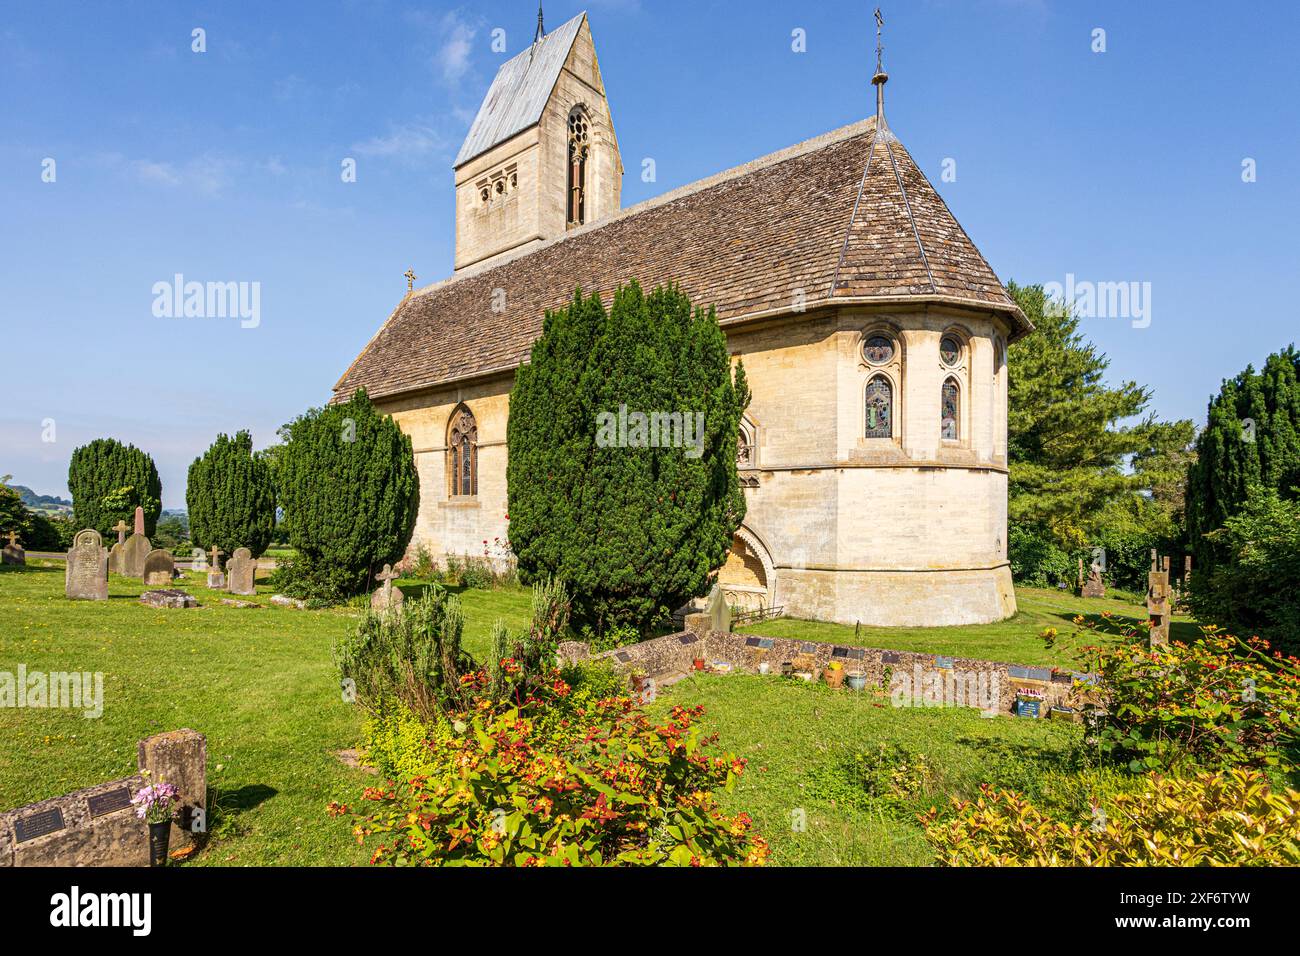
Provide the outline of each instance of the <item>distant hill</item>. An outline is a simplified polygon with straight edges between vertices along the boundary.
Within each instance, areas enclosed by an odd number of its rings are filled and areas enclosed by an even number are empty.
[[[72,508],[72,502],[67,499],[49,495],[38,495],[30,488],[20,485],[8,485],[14,490],[19,492],[22,504],[30,510],[48,513],[59,513],[70,512]]]

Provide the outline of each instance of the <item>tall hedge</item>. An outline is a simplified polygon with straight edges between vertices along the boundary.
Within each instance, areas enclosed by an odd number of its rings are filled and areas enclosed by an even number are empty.
[[[1225,525],[1228,519],[1242,511],[1253,487],[1274,491],[1284,498],[1292,498],[1300,484],[1300,353],[1292,346],[1268,357],[1261,372],[1249,367],[1234,378],[1223,382],[1219,393],[1209,404],[1207,426],[1196,441],[1197,458],[1189,469],[1186,502],[1187,526],[1191,544],[1202,564],[1208,568],[1217,558],[1217,550],[1206,535]]]
[[[672,285],[645,295],[636,282],[617,290],[608,313],[598,296],[584,297],[579,289],[568,308],[545,314],[543,334],[533,347],[530,362],[519,369],[511,395],[508,434],[509,539],[525,582],[557,577],[573,592],[573,622],[598,630],[630,626],[642,631],[688,600],[707,592],[711,573],[722,565],[746,508],[736,469],[738,423],[749,398],[742,367],[733,379],[727,348],[713,310],[693,309],[689,298]],[[603,424],[623,412],[705,414],[698,458],[685,447],[624,447],[598,442]]]
[[[363,590],[373,572],[402,557],[411,537],[418,509],[418,480],[411,441],[390,417],[381,415],[361,389],[349,401],[310,410],[280,430],[283,443],[276,452],[275,479],[289,542],[300,554],[287,581],[303,597],[338,597]]]
[[[232,438],[220,433],[211,447],[192,463],[188,471],[186,497],[191,539],[196,546],[206,549],[216,546],[228,555],[241,546],[249,548],[255,558],[260,556],[270,543],[275,522],[276,503],[270,466],[253,452],[251,435],[246,431],[240,431]]]
[[[68,485],[73,501],[74,520],[79,529],[92,528],[107,537],[120,519],[131,526],[136,506],[144,507],[145,534],[153,535],[161,509],[161,482],[153,459],[143,451],[110,438],[100,438],[74,450],[69,464]]]

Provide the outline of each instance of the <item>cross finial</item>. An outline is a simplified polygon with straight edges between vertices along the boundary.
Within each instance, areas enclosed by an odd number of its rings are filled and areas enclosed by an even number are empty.
[[[408,282],[408,292],[413,291],[413,284],[417,277],[411,268],[408,269],[404,275]]]

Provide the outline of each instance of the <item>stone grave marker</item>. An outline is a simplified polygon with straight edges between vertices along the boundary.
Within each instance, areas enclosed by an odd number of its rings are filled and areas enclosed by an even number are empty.
[[[208,564],[206,552],[199,548],[193,548],[191,555],[191,566],[192,570],[204,572],[208,571]]]
[[[226,576],[227,582],[226,589],[229,593],[241,595],[252,595],[256,593],[254,584],[256,563],[247,547],[237,548],[226,567]]]
[[[151,588],[160,587],[171,587],[175,574],[175,563],[173,555],[165,549],[153,549],[147,556],[143,567],[142,576],[144,585]]]
[[[1082,597],[1089,598],[1103,598],[1105,594],[1105,588],[1102,578],[1102,569],[1095,560],[1090,566],[1087,577],[1082,589]]]
[[[1152,565],[1148,577],[1147,607],[1150,619],[1149,646],[1154,647],[1167,645],[1169,640],[1170,597],[1169,566],[1168,559],[1160,559],[1154,549],[1151,551]]]
[[[120,574],[126,577],[143,578],[145,560],[153,549],[150,541],[144,533],[144,516],[142,507],[137,506],[135,513],[135,529],[131,536],[125,541],[120,562]]]
[[[72,548],[68,551],[65,575],[65,594],[67,598],[77,600],[108,600],[108,556],[98,532],[92,529],[86,529],[77,533]]]
[[[400,609],[404,601],[404,595],[402,591],[393,585],[392,581],[400,576],[389,564],[385,564],[382,572],[376,575],[376,579],[382,582],[382,587],[371,595],[371,609],[380,613]]]
[[[222,566],[219,558],[225,553],[213,545],[209,552],[209,564],[207,572],[207,588],[212,589],[223,589],[225,585],[225,576],[222,572]]]
[[[18,533],[12,530],[7,533],[8,542],[0,552],[0,563],[12,565],[25,565],[25,552],[20,543]]]
[[[731,612],[724,593],[721,587],[716,584],[709,595],[705,612],[709,618],[709,630],[726,633],[731,631]]]
[[[119,520],[112,530],[117,533],[117,540],[109,552],[109,572],[120,576],[124,573],[122,569],[122,561],[125,548],[126,532],[131,529],[123,520]]]

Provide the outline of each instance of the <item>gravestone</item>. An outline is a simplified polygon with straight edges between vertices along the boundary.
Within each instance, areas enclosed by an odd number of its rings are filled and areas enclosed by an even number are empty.
[[[191,555],[191,568],[196,571],[205,572],[208,570],[207,554],[201,548],[193,548]]]
[[[1103,581],[1101,567],[1094,561],[1090,566],[1087,578],[1082,589],[1082,597],[1089,598],[1102,598],[1106,595]]]
[[[175,562],[171,553],[164,549],[154,549],[147,555],[142,572],[143,583],[147,587],[170,587],[175,575]]]
[[[122,557],[124,552],[126,532],[131,529],[123,520],[119,520],[112,530],[117,533],[117,540],[109,552],[109,572],[120,576],[124,573],[122,569]]]
[[[382,587],[371,595],[371,609],[380,613],[400,609],[404,601],[404,593],[392,584],[393,580],[400,576],[387,563],[380,574],[376,575],[376,579],[382,582]]]
[[[1160,559],[1154,549],[1151,551],[1152,565],[1148,576],[1147,607],[1150,619],[1149,646],[1154,647],[1167,645],[1169,640],[1170,590],[1168,559]]]
[[[226,567],[227,590],[231,593],[241,595],[252,595],[256,593],[254,581],[256,566],[256,562],[248,548],[237,548]]]
[[[715,584],[714,589],[710,592],[704,614],[709,615],[709,630],[726,633],[731,631],[731,612],[724,593],[721,587]]]
[[[214,545],[209,552],[209,564],[207,572],[207,588],[212,589],[223,589],[225,585],[225,576],[222,572],[220,559],[224,552],[220,550]]]
[[[151,542],[144,533],[144,515],[142,506],[135,509],[135,528],[131,536],[125,541],[120,562],[120,574],[125,577],[142,578],[144,573],[144,562],[153,548]]]
[[[77,532],[72,548],[68,551],[65,575],[65,594],[67,598],[77,600],[108,600],[107,564],[108,560],[107,550],[103,548],[99,533],[91,528]]]
[[[25,551],[20,545],[18,532],[10,530],[8,534],[8,542],[0,552],[0,563],[12,565],[25,565]]]
[[[142,593],[139,599],[142,604],[158,608],[167,608],[178,609],[199,607],[199,601],[184,591],[168,588],[166,589],[149,590]]]

